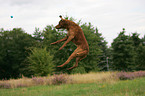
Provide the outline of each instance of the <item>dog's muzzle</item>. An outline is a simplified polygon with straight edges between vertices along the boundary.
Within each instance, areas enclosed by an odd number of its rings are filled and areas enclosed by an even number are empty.
[[[54,27],[57,29],[60,29],[61,27],[62,26],[58,25]]]

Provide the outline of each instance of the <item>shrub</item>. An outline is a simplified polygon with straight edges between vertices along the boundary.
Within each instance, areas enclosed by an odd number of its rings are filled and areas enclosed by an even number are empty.
[[[36,85],[40,85],[44,84],[44,79],[41,77],[32,77],[32,79]]]
[[[32,53],[28,58],[28,62],[30,63],[28,67],[30,67],[28,69],[32,72],[34,76],[45,76],[52,73],[54,65],[53,64],[53,60],[52,62],[53,56],[50,55],[49,52],[47,52],[46,48],[42,49],[38,48],[34,48],[32,51]]]
[[[0,88],[7,88],[7,89],[11,88],[11,87],[10,83],[6,82],[2,82],[4,83],[0,83]]]
[[[54,77],[52,79],[52,84],[56,85],[65,84],[71,79],[67,76],[69,75],[63,74],[55,75],[57,74],[53,75]]]
[[[119,72],[118,71],[117,76],[120,80],[124,80],[131,79],[129,80],[140,77],[145,77],[145,71],[139,71],[135,72]]]

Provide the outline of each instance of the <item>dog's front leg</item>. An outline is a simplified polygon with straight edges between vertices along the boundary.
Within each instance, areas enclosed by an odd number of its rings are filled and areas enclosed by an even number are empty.
[[[59,49],[59,50],[63,49],[66,45],[66,44],[70,42],[74,37],[72,34],[71,36],[69,36],[67,40]]]
[[[66,37],[62,39],[55,42],[51,43],[51,45],[54,44],[56,44],[66,40],[67,39],[67,35]]]

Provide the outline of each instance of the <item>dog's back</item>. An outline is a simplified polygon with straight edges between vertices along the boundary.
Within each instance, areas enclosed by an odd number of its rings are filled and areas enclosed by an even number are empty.
[[[84,35],[83,31],[79,25],[74,22],[70,21],[71,20],[66,20],[67,24],[69,24],[67,28],[69,34],[69,30],[73,30],[75,33],[75,37],[71,40],[76,46],[89,51],[89,47],[86,39]]]

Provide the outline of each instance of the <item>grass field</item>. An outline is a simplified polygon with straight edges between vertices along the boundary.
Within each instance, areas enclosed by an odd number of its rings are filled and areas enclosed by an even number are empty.
[[[50,78],[52,78],[52,80],[56,80],[53,78],[58,77],[54,75],[48,79],[47,78],[49,77],[31,78],[25,78],[15,79],[0,81],[0,84],[5,84],[5,85],[9,84],[11,86],[7,89],[3,88],[0,88],[0,96],[145,96],[145,77],[142,77],[131,80],[120,80],[113,74],[116,74],[116,72],[100,72],[96,73],[80,74],[68,75],[64,75],[65,76],[67,76],[67,82],[64,83],[66,84],[54,85],[52,81],[50,83]],[[59,77],[60,81],[64,79],[63,74],[62,76]],[[27,86],[27,87],[22,86],[24,85]],[[69,76],[69,80],[68,78]]]
[[[69,84],[57,85],[53,85],[47,86],[47,85],[31,87],[20,88],[10,89],[0,89],[0,96],[145,96],[145,78],[139,78],[141,79],[128,80],[122,81],[118,81],[115,83],[98,83],[100,84],[94,83],[76,84]]]

